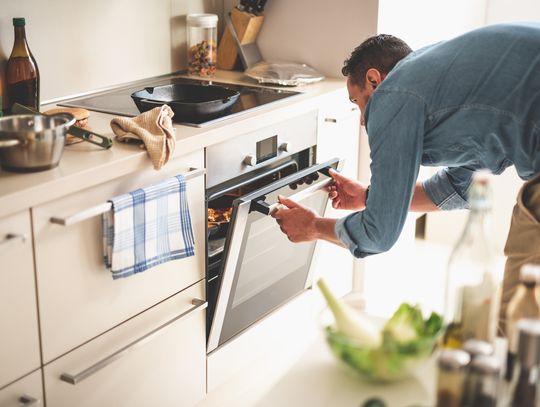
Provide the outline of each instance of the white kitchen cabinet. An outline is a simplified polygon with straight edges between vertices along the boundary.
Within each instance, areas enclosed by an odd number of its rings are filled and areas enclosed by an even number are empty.
[[[0,388],[40,367],[39,341],[33,260],[30,215],[29,211],[23,211],[13,215],[0,219]]]
[[[317,145],[317,162],[323,162],[334,157],[338,157],[344,161],[343,174],[354,179],[358,178],[360,123],[360,113],[358,107],[349,101],[347,92],[345,87],[329,97],[319,111],[319,121]],[[336,294],[343,295],[351,291],[353,278],[354,258],[350,252],[346,249],[325,241],[319,241],[314,255],[315,277],[322,276]],[[329,201],[325,216],[331,218],[340,218],[348,215],[351,211],[337,210],[333,209]]]
[[[205,277],[205,229],[206,219],[204,199],[204,177],[201,173],[187,181],[187,193],[195,240],[195,256],[168,262],[126,278],[114,280],[103,263],[101,216],[97,215],[66,226],[51,223],[51,217],[64,218],[69,223],[70,217],[101,204],[115,196],[159,181],[171,176],[189,173],[192,168],[204,168],[204,156],[202,150],[174,160],[160,171],[147,171],[129,175],[33,208],[36,262],[43,359],[47,363],[65,353],[192,284]]]
[[[196,404],[204,398],[206,390],[205,302],[199,300],[204,298],[205,282],[199,282],[183,291],[54,361],[44,367],[44,385],[47,405],[55,407],[74,407],[115,406],[119,407],[178,406],[188,407]]]
[[[42,374],[41,370],[38,370],[5,387],[0,390],[0,407],[21,407],[25,406],[32,407],[39,407],[43,406],[43,397]]]

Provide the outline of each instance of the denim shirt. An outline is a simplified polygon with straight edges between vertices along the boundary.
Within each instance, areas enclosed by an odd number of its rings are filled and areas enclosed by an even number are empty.
[[[497,175],[513,164],[524,181],[540,171],[540,23],[524,23],[520,24],[501,24],[484,27],[447,41],[435,44],[412,53],[397,64],[371,96],[364,114],[371,152],[371,186],[365,209],[338,220],[335,229],[337,236],[355,256],[362,257],[386,251],[395,243],[404,225],[415,187],[420,165],[445,167],[423,183],[427,195],[442,211],[467,207],[466,198],[474,170],[487,169]]]

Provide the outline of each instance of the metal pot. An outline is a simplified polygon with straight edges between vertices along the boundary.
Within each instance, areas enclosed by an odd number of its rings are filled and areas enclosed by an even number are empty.
[[[0,118],[0,165],[4,170],[18,172],[30,172],[46,170],[57,166],[62,155],[67,131],[75,122],[74,115],[62,113],[53,116],[31,115],[16,115]]]

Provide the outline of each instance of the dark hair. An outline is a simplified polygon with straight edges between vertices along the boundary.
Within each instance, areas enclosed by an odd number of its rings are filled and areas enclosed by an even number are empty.
[[[402,40],[391,35],[385,34],[380,34],[367,39],[354,49],[349,58],[344,61],[344,65],[342,69],[342,75],[350,77],[351,83],[363,86],[363,79],[370,68],[375,68],[384,75],[387,75],[395,65],[412,51],[410,47]]]

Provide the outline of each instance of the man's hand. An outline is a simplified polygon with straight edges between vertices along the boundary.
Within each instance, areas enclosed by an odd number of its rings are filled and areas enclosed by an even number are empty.
[[[290,241],[295,243],[316,240],[318,236],[315,223],[319,217],[314,211],[295,202],[283,196],[279,196],[279,202],[283,205],[271,215],[276,219],[276,220],[282,232],[285,233]]]
[[[335,182],[327,188],[329,197],[332,201],[332,205],[335,209],[358,210],[364,210],[366,198],[365,196],[366,186],[352,179],[346,177],[330,168],[329,174]]]

